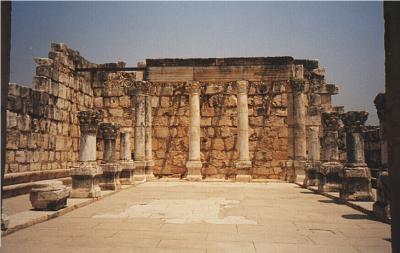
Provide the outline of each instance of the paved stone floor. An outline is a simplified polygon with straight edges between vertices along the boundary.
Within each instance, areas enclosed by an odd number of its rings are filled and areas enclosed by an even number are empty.
[[[390,252],[390,225],[369,219],[366,215],[344,205],[335,203],[329,199],[293,184],[281,183],[234,183],[150,182],[123,191],[71,212],[65,215],[3,237],[0,252],[172,252],[232,252],[338,252],[342,253],[353,252],[377,252],[381,253]]]

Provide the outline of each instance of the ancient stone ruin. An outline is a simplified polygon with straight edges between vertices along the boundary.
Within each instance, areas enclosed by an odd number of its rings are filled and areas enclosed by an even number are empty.
[[[72,178],[71,197],[98,197],[102,189],[117,190],[124,184],[133,184],[137,181],[152,180],[168,177],[199,181],[206,180],[232,180],[247,182],[272,179],[295,182],[298,175],[305,175],[304,186],[317,185],[321,191],[340,191],[342,199],[372,200],[371,183],[371,173],[364,155],[373,149],[364,150],[364,139],[366,112],[344,112],[343,107],[331,105],[331,96],[338,94],[338,85],[326,83],[324,68],[320,67],[317,60],[303,60],[290,57],[207,58],[185,59],[148,59],[137,67],[127,68],[124,62],[97,64],[89,62],[76,51],[61,43],[52,43],[48,58],[36,58],[36,74],[31,88],[10,84],[7,113],[7,156],[5,182],[5,195],[10,196],[29,191],[32,187],[29,182],[47,179]],[[369,149],[381,141],[367,139]],[[386,200],[381,196],[379,203]]]

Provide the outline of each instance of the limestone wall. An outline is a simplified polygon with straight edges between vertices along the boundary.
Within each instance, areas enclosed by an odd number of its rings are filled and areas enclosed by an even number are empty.
[[[7,131],[6,184],[17,183],[7,181],[7,177],[14,178],[13,173],[23,173],[27,175],[40,174],[45,178],[50,177],[68,176],[68,169],[77,162],[80,130],[76,113],[81,110],[85,110],[93,106],[93,91],[91,87],[91,78],[89,73],[77,73],[73,70],[78,67],[95,67],[98,66],[89,62],[79,55],[79,52],[70,49],[64,44],[52,44],[48,58],[36,58],[36,74],[33,78],[32,88],[25,87],[14,84],[9,85],[7,116]],[[60,173],[45,173],[51,170]],[[33,180],[28,177],[23,180]],[[36,179],[42,179],[39,175]]]

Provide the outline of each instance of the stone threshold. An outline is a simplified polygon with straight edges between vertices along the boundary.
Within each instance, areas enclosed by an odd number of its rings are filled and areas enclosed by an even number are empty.
[[[302,183],[297,182],[294,184],[296,184],[301,187],[309,190],[317,194],[318,194],[322,195],[331,199],[336,203],[344,204],[348,206],[369,216],[375,220],[379,221],[384,223],[391,224],[391,222],[386,221],[376,215],[375,214],[372,207],[374,202],[372,201],[350,201],[344,200],[339,197],[339,192],[321,192],[319,191],[317,186],[312,186],[304,187]]]
[[[17,231],[31,226],[40,223],[44,222],[49,220],[66,214],[78,208],[86,206],[94,202],[104,198],[115,194],[126,189],[129,189],[145,182],[135,182],[135,185],[122,185],[122,189],[115,191],[101,191],[101,196],[97,198],[68,198],[67,202],[67,206],[57,211],[42,211],[30,209],[31,210],[16,213],[8,216],[9,220],[8,230],[0,232],[3,237],[4,236],[11,234]]]

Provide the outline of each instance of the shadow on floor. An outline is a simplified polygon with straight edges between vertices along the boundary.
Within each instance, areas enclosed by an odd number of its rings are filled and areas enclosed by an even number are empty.
[[[359,220],[365,219],[370,220],[375,220],[374,218],[368,215],[364,214],[345,214],[341,216],[346,219]]]

